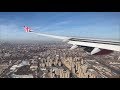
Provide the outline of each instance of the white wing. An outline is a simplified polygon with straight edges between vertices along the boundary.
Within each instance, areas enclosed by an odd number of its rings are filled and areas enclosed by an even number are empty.
[[[69,42],[67,43],[72,44],[78,45],[91,47],[95,47],[103,49],[111,50],[116,51],[120,51],[120,41],[111,41],[105,40],[107,41],[103,40],[99,40],[87,39],[80,39],[73,38],[69,39]]]
[[[68,44],[72,44],[73,45],[70,50],[77,48],[79,46],[85,46],[87,49],[87,47],[91,47],[92,48],[90,52],[91,52],[92,55],[99,52],[104,49],[109,50],[115,51],[119,51],[120,53],[120,41],[115,41],[101,40],[93,39],[79,38],[81,39],[70,37],[58,36],[45,34],[41,33],[29,32],[37,35],[39,35],[49,37],[59,39],[64,41],[68,43]]]

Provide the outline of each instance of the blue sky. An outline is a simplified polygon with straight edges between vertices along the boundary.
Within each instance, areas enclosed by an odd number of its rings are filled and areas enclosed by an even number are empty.
[[[120,12],[0,12],[0,39],[5,40],[46,40],[50,39],[50,38],[39,36],[33,34],[25,33],[23,29],[24,24],[25,25],[30,27],[36,31],[37,32],[45,33],[50,34],[63,36],[67,36],[82,37],[89,37],[98,38],[115,39],[119,39],[120,37]]]

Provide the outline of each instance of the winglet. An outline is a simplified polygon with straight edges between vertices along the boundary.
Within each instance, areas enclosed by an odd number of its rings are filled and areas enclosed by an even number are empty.
[[[30,28],[26,26],[24,26],[24,30],[27,32],[32,32],[31,28]]]

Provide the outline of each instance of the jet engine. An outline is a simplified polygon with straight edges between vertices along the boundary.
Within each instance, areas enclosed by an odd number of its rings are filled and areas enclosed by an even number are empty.
[[[84,49],[85,51],[90,53],[92,55],[104,55],[109,54],[113,52],[112,50],[101,49],[99,48],[89,47],[85,47]]]
[[[70,49],[71,50],[75,49],[79,46],[76,45],[73,45]]]

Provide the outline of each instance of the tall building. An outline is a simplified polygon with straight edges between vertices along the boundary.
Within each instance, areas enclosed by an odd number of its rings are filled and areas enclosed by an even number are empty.
[[[42,64],[44,61],[43,59],[40,60]]]
[[[46,59],[47,62],[49,62],[49,59]]]
[[[60,70],[58,69],[54,71],[56,72],[55,73],[56,75],[60,75]]]
[[[49,67],[53,65],[52,64],[51,62],[48,62],[48,65]]]
[[[54,60],[53,64],[56,66],[57,64]]]
[[[48,61],[52,63],[52,59],[48,59],[50,60]]]
[[[78,71],[76,73],[77,77],[81,77],[82,71],[80,67],[78,67]]]
[[[70,78],[70,73],[67,69],[65,76],[65,78]]]
[[[38,66],[33,64],[33,65],[30,66],[30,69],[33,71],[37,70]]]
[[[75,56],[74,61],[79,61],[80,59],[80,57],[76,57]]]
[[[45,65],[48,66],[49,66],[49,62],[45,62]]]
[[[45,63],[41,63],[40,66],[44,68],[45,67]]]
[[[83,65],[84,64],[84,60],[82,58],[81,60],[81,65]]]
[[[82,72],[86,73],[88,67],[85,63],[84,65],[81,65],[82,71]]]
[[[52,78],[54,77],[54,73],[52,73],[51,70],[48,74],[49,77]]]
[[[96,78],[97,76],[97,72],[96,71],[92,69],[88,69],[87,71],[88,77],[86,78]]]
[[[71,69],[72,73],[75,73],[75,68],[73,66]]]
[[[118,60],[120,60],[120,56],[119,55]]]
[[[64,75],[63,70],[65,69],[60,69],[60,78],[64,78]]]
[[[50,60],[50,56],[49,56],[45,59]]]
[[[58,65],[61,66],[61,62],[59,60]]]
[[[80,66],[80,62],[78,60],[75,64],[76,68],[77,71],[79,66]]]

